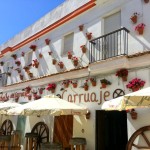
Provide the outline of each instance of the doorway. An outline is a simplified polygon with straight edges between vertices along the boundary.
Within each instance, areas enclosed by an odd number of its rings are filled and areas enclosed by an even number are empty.
[[[126,111],[109,111],[97,110],[96,113],[96,146],[96,150],[109,150],[113,148],[115,150],[124,150],[126,149],[126,145],[128,140],[127,131],[127,116]]]
[[[53,140],[54,142],[58,142],[63,144],[63,148],[66,150],[70,149],[69,140],[72,138],[73,134],[73,115],[63,115],[61,116],[55,116],[54,123],[54,132],[53,136],[54,134]]]
[[[118,55],[118,50],[117,50],[119,46],[118,43],[119,45],[119,40],[118,40],[120,36],[120,33],[114,33],[110,34],[108,33],[110,33],[121,28],[121,12],[119,12],[121,11],[117,12],[104,18],[104,35],[109,34],[106,37],[104,37],[103,44],[104,51],[103,55],[103,59],[105,59],[113,57]]]

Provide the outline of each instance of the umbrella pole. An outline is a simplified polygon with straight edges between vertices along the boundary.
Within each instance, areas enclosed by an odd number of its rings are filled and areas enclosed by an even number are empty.
[[[54,130],[53,131],[54,127],[54,116],[49,116],[49,120],[48,118],[49,122],[49,128],[50,132],[49,137],[51,144],[53,142],[53,138]]]

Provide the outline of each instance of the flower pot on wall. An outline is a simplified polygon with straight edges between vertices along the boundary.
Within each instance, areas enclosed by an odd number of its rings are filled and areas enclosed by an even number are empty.
[[[50,41],[50,39],[45,39],[46,46],[47,45],[49,45]]]
[[[79,27],[79,31],[83,31],[84,27],[84,25],[80,25]]]
[[[137,87],[133,87],[135,88],[132,88],[132,92],[135,92],[139,90],[141,88]]]
[[[71,59],[72,58],[72,54],[68,54],[68,59]]]
[[[135,15],[130,18],[131,20],[134,24],[137,23],[137,16]]]
[[[88,91],[89,86],[87,85],[88,84],[84,85],[84,90],[87,91]]]
[[[132,119],[135,120],[137,119],[137,112],[135,110],[131,110],[130,114]]]
[[[77,83],[72,83],[73,87],[73,88],[77,88]]]
[[[51,89],[51,93],[55,93],[55,89],[53,89],[55,88]]]
[[[52,59],[52,64],[55,65],[57,61],[56,59]]]
[[[125,81],[123,82],[127,81],[127,76],[122,76],[121,79],[122,77],[122,81]]]
[[[78,61],[73,60],[75,61],[73,61],[74,66],[78,66]]]
[[[102,87],[102,88],[106,88],[106,84],[105,83],[101,83]]]
[[[145,3],[148,3],[150,1],[148,0],[144,0]]]

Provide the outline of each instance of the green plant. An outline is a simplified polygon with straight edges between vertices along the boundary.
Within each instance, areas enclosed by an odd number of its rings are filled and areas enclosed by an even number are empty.
[[[103,83],[107,85],[111,85],[111,82],[105,79],[100,80],[101,83]]]

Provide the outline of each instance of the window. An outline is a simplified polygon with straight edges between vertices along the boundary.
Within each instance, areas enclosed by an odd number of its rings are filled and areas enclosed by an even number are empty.
[[[74,37],[74,33],[71,33],[65,36],[64,37],[64,46],[62,55],[66,55],[68,51],[73,51],[73,43]]]
[[[31,51],[25,54],[25,66],[26,66],[32,63],[32,51]]]

